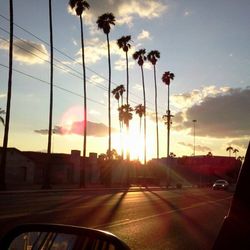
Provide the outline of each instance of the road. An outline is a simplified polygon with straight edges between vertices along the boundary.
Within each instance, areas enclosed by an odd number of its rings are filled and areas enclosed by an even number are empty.
[[[169,249],[173,250],[178,249],[203,250],[210,249],[218,233],[219,229],[224,217],[227,213],[233,193],[221,191],[215,191],[208,189],[191,189],[173,190],[139,190],[119,192],[112,191],[73,192],[61,192],[25,193],[0,195],[0,233],[11,228],[14,224],[28,222],[59,223],[90,227],[106,230],[115,234],[123,240],[133,249]]]

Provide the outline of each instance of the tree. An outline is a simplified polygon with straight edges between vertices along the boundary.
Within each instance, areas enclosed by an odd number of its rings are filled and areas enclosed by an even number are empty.
[[[50,181],[50,174],[51,154],[52,131],[52,129],[53,103],[53,29],[52,10],[52,4],[51,0],[49,0],[49,22],[50,42],[50,93],[49,112],[49,121],[48,136],[47,155],[47,161],[45,165],[44,164],[43,182],[42,189],[49,189],[51,188]]]
[[[130,45],[131,40],[131,36],[130,35],[128,36],[123,36],[117,40],[117,44],[120,49],[123,49],[124,53],[125,51],[126,57],[126,67],[127,83],[127,90],[126,103],[128,106],[129,98],[129,75],[128,58],[128,51],[131,47],[131,43]]]
[[[9,20],[10,18],[9,25],[10,29],[9,38],[10,36],[9,45],[9,63],[8,82],[7,99],[6,110],[5,125],[3,142],[3,146],[1,154],[0,171],[0,190],[5,190],[6,188],[5,172],[6,168],[7,149],[8,145],[9,126],[10,118],[11,101],[12,93],[12,79],[13,59],[13,9],[13,0],[9,0]]]
[[[171,158],[175,158],[176,156],[177,155],[172,152],[171,151],[169,155]]]
[[[140,105],[135,106],[135,113],[138,114],[138,115],[140,119],[140,135],[141,133],[141,120],[143,115],[145,115],[145,108],[142,104],[138,104]]]
[[[209,151],[206,156],[208,157],[212,157],[213,155],[211,151]]]
[[[146,102],[145,85],[144,78],[143,65],[147,58],[146,59],[145,53],[146,55],[146,51],[145,49],[141,49],[137,51],[133,54],[133,59],[136,60],[141,69],[142,84],[143,88],[143,96],[145,113],[144,116],[144,163],[146,166],[146,158],[147,160],[146,153]]]
[[[120,85],[118,86],[112,90],[112,93],[115,98],[118,102],[118,109],[120,106],[120,97],[121,99],[121,105],[123,105],[123,94],[125,91],[124,85]]]
[[[140,120],[139,130],[140,132],[140,142],[141,140],[141,130],[142,116],[145,115],[145,107],[141,104],[138,105],[134,107],[136,108],[134,109],[136,114],[139,116]]]
[[[231,157],[231,152],[233,151],[233,147],[230,146],[226,148],[226,151],[230,152],[229,153],[229,157]]]
[[[116,150],[117,149],[111,149],[113,150],[108,151],[110,150],[107,150],[106,155],[108,158],[109,159],[113,159],[114,160],[119,158],[119,156]]]
[[[236,158],[237,158],[237,154],[239,151],[236,147],[234,150],[233,148],[233,153],[234,153]]]
[[[123,104],[119,109],[119,117],[120,121],[121,121],[126,125],[127,131],[127,136],[128,134],[129,121],[132,119],[133,116],[132,111],[133,113],[133,108],[128,104]],[[127,148],[126,151],[126,159],[129,160],[130,160],[130,155],[129,148]],[[127,165],[127,185],[129,185],[129,165]]]
[[[0,122],[4,125],[4,119],[1,115],[5,115],[5,111],[4,110],[0,108]]]
[[[147,56],[147,60],[151,62],[153,66],[154,72],[154,76],[155,94],[155,110],[156,128],[156,135],[157,153],[157,159],[159,159],[159,140],[158,123],[158,116],[157,99],[157,91],[156,74],[156,66],[155,66],[157,61],[160,57],[160,52],[156,50],[153,50],[149,52]]]
[[[118,103],[118,118],[119,116],[120,100],[121,97],[121,105],[123,105],[123,94],[125,91],[124,85],[120,85],[118,86],[114,89],[112,91],[113,96],[114,96]],[[122,134],[123,122],[119,120],[120,133],[121,141],[121,145],[123,145],[122,138]],[[122,155],[122,159],[123,159],[124,151],[123,153],[124,149],[123,151],[123,146],[122,146],[121,150]]]
[[[103,30],[104,34],[106,34],[107,43],[108,51],[108,60],[109,72],[108,91],[108,112],[109,130],[109,135],[108,150],[111,151],[111,105],[110,101],[111,89],[111,67],[110,52],[110,48],[109,35],[111,27],[111,25],[115,25],[115,18],[113,14],[111,13],[106,13],[100,16],[99,15],[97,22],[98,28]]]
[[[126,104],[122,105],[121,107],[119,107],[118,111],[119,109],[119,118],[121,122],[122,120],[127,127],[128,125],[130,120],[132,119],[133,115],[132,113],[133,109],[130,105],[131,104],[126,105],[128,104]]]
[[[239,159],[242,163],[245,157],[243,156],[238,156],[237,159],[238,161]]]
[[[86,157],[87,134],[87,99],[86,80],[86,76],[85,57],[85,52],[84,39],[83,24],[83,20],[82,16],[84,11],[86,11],[90,7],[87,1],[79,0],[70,0],[69,3],[70,8],[74,11],[77,16],[79,16],[81,32],[81,42],[82,58],[82,62],[83,80],[84,100],[84,125],[83,123],[84,133],[83,152],[83,157]]]
[[[84,11],[86,11],[90,7],[87,1],[81,0],[70,0],[69,3],[70,8],[74,11],[77,16],[79,16],[81,32],[81,41],[82,59],[82,63],[83,81],[84,101],[84,110],[83,129],[83,137],[84,135],[83,144],[83,155],[84,159],[86,157],[87,141],[87,99],[86,80],[86,76],[85,57],[85,52],[84,39],[83,24],[83,20],[82,16]],[[85,185],[84,181],[83,172],[84,171],[82,168],[81,173],[80,182],[80,187],[84,187]],[[84,166],[81,167],[83,168]]]
[[[171,117],[171,113],[169,107],[169,103],[170,97],[169,99],[170,93],[169,87],[170,85],[170,81],[174,79],[175,75],[172,73],[168,71],[163,74],[162,79],[163,83],[165,83],[167,85],[168,89],[168,97],[167,101],[168,99],[167,108],[167,126],[168,130],[167,145],[167,157],[169,157],[170,141],[170,131]]]

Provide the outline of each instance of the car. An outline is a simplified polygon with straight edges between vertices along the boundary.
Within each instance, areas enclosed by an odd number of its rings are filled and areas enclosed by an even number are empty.
[[[229,184],[226,180],[220,179],[218,181],[217,179],[213,185],[213,189],[216,190],[227,190],[229,186]]]

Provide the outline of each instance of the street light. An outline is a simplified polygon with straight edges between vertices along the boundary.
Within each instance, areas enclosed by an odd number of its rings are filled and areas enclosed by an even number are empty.
[[[197,121],[198,120],[193,119],[195,120],[192,120],[193,124],[193,135],[194,139],[192,140],[194,140],[193,145],[193,156],[195,156],[195,125]]]

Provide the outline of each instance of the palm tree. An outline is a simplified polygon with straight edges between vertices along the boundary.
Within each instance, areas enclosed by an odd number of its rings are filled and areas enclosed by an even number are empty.
[[[50,42],[50,95],[49,114],[49,123],[48,136],[47,155],[48,155],[47,162],[44,166],[43,182],[42,189],[47,189],[51,188],[50,183],[50,169],[51,155],[51,151],[52,131],[52,124],[53,104],[53,32],[52,13],[52,4],[51,0],[49,0],[49,22]]]
[[[9,54],[9,69],[8,82],[7,99],[6,110],[5,125],[3,142],[3,146],[1,154],[0,171],[0,190],[5,190],[6,188],[5,172],[6,168],[7,149],[8,145],[9,126],[10,118],[11,101],[12,85],[12,77],[13,57],[13,0],[9,0],[9,12],[10,18],[9,16],[10,22],[10,26],[9,24],[10,29]]]
[[[238,155],[237,160],[240,160],[242,162],[244,160],[244,156],[239,156]]]
[[[86,77],[85,59],[84,46],[84,40],[83,25],[83,21],[82,16],[84,11],[88,9],[90,7],[87,1],[81,0],[70,0],[69,3],[70,8],[75,11],[76,15],[79,16],[80,21],[81,33],[82,61],[83,79],[84,99],[84,121],[83,127],[84,129],[83,134],[84,132],[83,151],[83,156],[85,159],[86,155],[87,135],[87,104]]]
[[[112,93],[115,98],[118,102],[118,109],[120,106],[120,97],[121,99],[121,105],[123,105],[123,94],[125,91],[124,85],[120,85],[118,86],[112,90]]]
[[[144,78],[143,65],[147,58],[146,59],[145,53],[146,55],[146,51],[145,49],[141,49],[137,51],[133,54],[133,59],[136,60],[141,69],[142,82],[143,88],[143,93],[144,107],[145,111],[144,116],[144,163],[146,166],[146,100],[145,87]]]
[[[123,105],[123,94],[125,91],[124,85],[120,85],[118,86],[114,89],[112,91],[113,96],[114,96],[118,103],[118,109],[117,109],[119,112],[120,104],[120,97],[121,99],[121,105]],[[121,141],[121,145],[123,144],[122,141],[122,132],[123,122],[119,120],[120,133]],[[121,149],[122,158],[123,160],[124,153],[123,146]]]
[[[177,155],[172,152],[171,151],[169,156],[172,158],[175,158],[176,156]]]
[[[155,93],[155,106],[156,124],[156,133],[157,151],[157,159],[159,159],[159,140],[158,123],[158,118],[157,101],[157,91],[156,74],[156,68],[155,66],[158,58],[159,60],[160,56],[160,52],[156,50],[153,50],[149,52],[147,56],[148,62],[149,60],[152,64],[154,69],[154,75]]]
[[[132,113],[133,109],[130,105],[131,104],[126,105],[128,104],[125,104],[121,106],[121,108],[120,106],[118,110],[119,112],[119,119],[124,122],[125,125],[128,126],[130,120],[132,119],[133,115]]]
[[[236,158],[237,158],[237,154],[239,151],[236,147],[234,150],[233,148],[233,153],[234,153]]]
[[[138,114],[138,115],[140,119],[140,136],[141,134],[141,120],[143,115],[145,115],[145,108],[142,104],[138,104],[140,105],[135,106],[135,113]]]
[[[211,151],[209,151],[206,156],[210,157],[214,156],[213,155]]]
[[[231,157],[231,152],[233,151],[233,147],[230,146],[226,148],[226,151],[230,152],[229,153],[229,157]]]
[[[108,51],[108,58],[109,74],[108,93],[108,112],[109,130],[109,135],[108,150],[111,151],[111,105],[110,101],[111,89],[111,67],[110,52],[110,48],[109,35],[111,27],[111,25],[115,25],[115,18],[113,14],[111,13],[106,13],[98,17],[97,24],[99,29],[102,29],[105,34],[106,34]]]
[[[162,81],[168,86],[168,97],[167,114],[167,125],[168,131],[167,152],[167,157],[169,157],[170,141],[170,127],[171,117],[171,113],[169,107],[169,100],[170,92],[169,88],[170,84],[170,80],[173,80],[175,76],[174,74],[168,71],[164,73],[162,77]]]
[[[128,135],[128,131],[129,123],[132,118],[133,115],[132,114],[133,108],[129,105],[131,104],[125,104],[118,108],[119,114],[119,120],[125,124],[127,129],[127,137]],[[126,152],[127,160],[131,159],[130,158],[130,155],[129,150],[128,148]]]
[[[120,121],[121,121],[126,125],[127,131],[127,135],[128,133],[128,131],[129,123],[133,116],[132,111],[133,113],[133,108],[129,105],[131,104],[123,104],[119,109],[119,117]],[[127,163],[127,184],[129,187],[129,166]],[[128,148],[127,147],[126,155],[126,159],[129,160],[130,160],[130,153]]]
[[[125,51],[126,57],[126,65],[127,81],[127,91],[126,102],[128,106],[129,98],[129,75],[128,58],[128,51],[131,47],[131,43],[130,45],[131,40],[131,36],[130,35],[128,36],[123,36],[117,40],[117,44],[120,49],[123,49],[124,53]]]
[[[0,122],[4,125],[4,119],[1,115],[4,115],[5,113],[5,111],[4,110],[0,108]]]
[[[140,130],[140,142],[141,140],[141,130],[142,116],[145,115],[145,107],[141,104],[138,105],[134,107],[136,108],[134,108],[136,115],[137,113],[140,119],[139,132]],[[138,159],[139,161],[139,157],[138,155]]]

